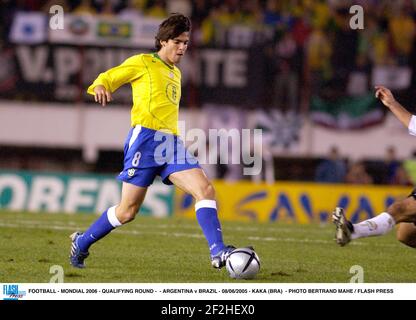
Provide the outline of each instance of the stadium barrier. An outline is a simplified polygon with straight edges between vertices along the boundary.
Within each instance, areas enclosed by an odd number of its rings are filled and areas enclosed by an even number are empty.
[[[338,146],[342,156],[348,156],[349,160],[372,159],[384,159],[387,148],[395,145],[398,159],[407,159],[414,148],[414,139],[393,115],[389,114],[382,125],[362,130],[334,130],[317,125],[307,119],[300,119],[259,110],[245,111],[235,106],[209,105],[199,110],[184,109],[180,111],[180,119],[185,125],[186,130],[180,130],[187,145],[194,143],[195,138],[191,129],[203,129],[208,135],[208,129],[263,129],[263,142],[274,156],[288,157],[321,157],[326,158],[331,147]],[[123,147],[130,123],[130,110],[119,105],[114,105],[110,108],[103,108],[98,105],[90,107],[86,104],[68,105],[57,103],[53,104],[0,101],[0,146],[53,148],[60,147],[82,150],[83,160],[89,163],[96,163],[100,151],[106,150],[123,151]],[[241,139],[242,143],[248,142]]]
[[[18,171],[0,171],[0,209],[18,211],[41,212],[92,213],[100,213],[120,201],[121,184],[113,175],[79,174],[42,173]],[[146,215],[165,217],[172,215],[173,210],[174,190],[157,179],[148,191],[140,213]]]
[[[324,223],[329,222],[332,210],[337,206],[345,207],[347,216],[354,222],[371,217],[385,211],[395,198],[406,197],[410,191],[409,187],[335,184],[277,182],[273,185],[263,184],[256,184],[249,182],[227,183],[223,181],[215,181],[214,185],[216,190],[219,212],[221,220],[240,221],[278,222],[300,223],[304,224],[314,222]],[[185,217],[195,217],[193,201],[191,197],[180,191],[176,191],[176,214]]]
[[[328,222],[333,208],[342,205],[353,222],[371,217],[382,212],[397,198],[406,197],[410,191],[409,187],[387,186],[357,185],[302,183],[278,182],[273,185],[244,182],[229,183],[222,181],[214,181],[217,196],[220,219],[234,221],[284,222],[295,223]],[[44,173],[21,171],[0,171],[0,209],[6,210],[38,212],[94,213],[99,214],[110,206],[118,203],[120,199],[121,183],[111,175]],[[195,219],[194,204],[192,197],[179,190],[163,184],[160,180],[156,180],[149,190],[139,214],[161,217],[177,216]]]

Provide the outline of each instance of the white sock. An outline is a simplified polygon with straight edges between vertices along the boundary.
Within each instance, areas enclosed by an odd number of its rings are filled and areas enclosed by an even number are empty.
[[[114,207],[109,208],[107,212],[107,217],[110,224],[115,228],[116,228],[122,225],[122,224],[118,219],[115,212],[116,206],[112,206]]]
[[[351,235],[351,239],[355,239],[365,237],[383,235],[389,232],[394,226],[395,222],[391,215],[386,212],[384,212],[379,215],[371,219],[366,220],[357,224],[354,224],[354,231]]]

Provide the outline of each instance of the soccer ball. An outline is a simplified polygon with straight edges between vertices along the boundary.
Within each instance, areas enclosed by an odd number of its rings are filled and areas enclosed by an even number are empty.
[[[238,279],[252,279],[256,276],[260,269],[260,261],[258,256],[252,247],[246,247],[244,248],[238,248],[231,252],[226,261],[226,268],[231,278]]]

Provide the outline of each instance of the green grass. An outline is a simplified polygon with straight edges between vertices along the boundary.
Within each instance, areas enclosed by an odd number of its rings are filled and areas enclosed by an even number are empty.
[[[48,283],[53,274],[48,273],[52,265],[61,265],[64,269],[66,282],[88,283],[92,282],[105,283],[117,282],[134,283],[238,282],[229,278],[225,269],[215,270],[210,266],[207,245],[200,229],[196,221],[178,218],[168,219],[159,219],[147,217],[137,217],[135,221],[118,229],[90,248],[90,257],[86,260],[87,268],[82,270],[72,268],[68,262],[70,243],[69,234],[76,230],[84,230],[98,217],[90,215],[39,214],[2,211],[0,215],[0,282],[19,283]],[[364,269],[364,282],[414,282],[414,267],[416,259],[416,251],[401,244],[395,240],[393,232],[387,236],[358,240],[343,248],[339,248],[333,241],[334,229],[332,225],[301,225],[274,223],[273,224],[222,222],[225,242],[240,246],[253,245],[261,260],[261,271],[253,282],[347,283],[353,275],[349,273],[351,266],[360,264]]]

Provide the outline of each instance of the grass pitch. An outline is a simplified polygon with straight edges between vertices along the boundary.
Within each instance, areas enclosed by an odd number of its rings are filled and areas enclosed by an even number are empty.
[[[69,266],[70,234],[77,230],[85,230],[98,216],[92,215],[42,214],[0,211],[0,283],[47,283],[53,275],[49,272],[52,265],[59,265],[63,267],[65,274],[64,282],[95,283],[182,283],[237,282],[229,277],[225,269],[215,270],[210,265],[207,244],[198,225],[197,221],[178,218],[160,219],[139,216],[133,222],[118,229],[91,247],[90,256],[86,261],[87,268],[82,270]],[[360,265],[364,270],[364,282],[415,282],[415,273],[416,251],[401,244],[394,237],[394,232],[386,236],[358,240],[341,249],[334,242],[334,227],[330,225],[302,225],[275,223],[271,224],[222,222],[225,243],[237,246],[253,245],[261,260],[261,269],[256,279],[248,281],[240,280],[238,282],[253,282],[346,283],[351,279],[350,268],[355,265]]]

